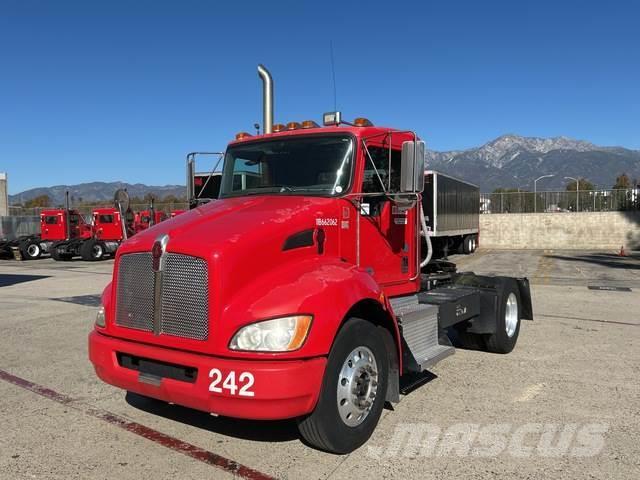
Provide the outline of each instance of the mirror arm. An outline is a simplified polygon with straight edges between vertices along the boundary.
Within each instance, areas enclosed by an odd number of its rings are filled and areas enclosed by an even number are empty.
[[[366,144],[365,140],[363,138],[362,143],[363,147],[367,156],[373,167],[377,177],[383,190],[383,193],[388,194],[389,191],[386,189],[381,177],[371,156]]]

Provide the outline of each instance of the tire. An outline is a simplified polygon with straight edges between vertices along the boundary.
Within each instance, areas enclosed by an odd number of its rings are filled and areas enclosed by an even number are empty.
[[[98,261],[104,259],[106,249],[103,243],[93,239],[89,239],[82,243],[80,249],[80,253],[83,260],[88,261]]]
[[[473,236],[469,235],[470,236],[465,236],[463,240],[463,252],[466,254],[471,254],[473,251]]]
[[[20,245],[20,249],[21,253],[23,259],[31,260],[40,258],[42,254],[42,249],[38,241],[28,241]]]
[[[474,253],[477,249],[477,238],[474,234],[471,238],[472,238],[472,242],[471,253]]]
[[[56,261],[68,261],[72,260],[72,254],[66,253],[60,253],[58,252],[56,244],[53,244],[50,248],[50,250],[51,258]]]
[[[379,420],[384,405],[388,383],[389,365],[388,354],[379,328],[367,321],[356,318],[350,318],[338,333],[330,352],[317,405],[312,413],[298,421],[298,428],[301,435],[310,445],[328,452],[340,454],[350,453],[365,443],[371,436]],[[359,385],[360,395],[349,394],[354,385]],[[371,394],[375,395],[373,402],[366,407],[359,402],[365,402],[371,398]],[[349,367],[353,364],[359,365],[358,369]]]
[[[512,279],[506,279],[504,286],[503,295],[499,310],[499,314],[496,320],[496,332],[485,337],[485,342],[487,351],[495,353],[508,353],[512,351],[516,344],[519,332],[521,321],[521,303],[519,290],[516,281]],[[513,302],[515,302],[515,313],[514,310]]]

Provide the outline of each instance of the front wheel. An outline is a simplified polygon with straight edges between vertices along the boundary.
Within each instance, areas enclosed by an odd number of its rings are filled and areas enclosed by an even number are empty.
[[[26,259],[35,259],[39,258],[42,254],[42,249],[39,243],[35,241],[31,241],[21,246],[20,250],[23,258]]]
[[[361,446],[369,439],[379,421],[385,400],[388,382],[389,361],[384,341],[378,327],[362,319],[352,318],[347,321],[338,334],[329,355],[319,399],[314,411],[297,422],[301,436],[311,445],[329,452],[341,454],[349,453]]]

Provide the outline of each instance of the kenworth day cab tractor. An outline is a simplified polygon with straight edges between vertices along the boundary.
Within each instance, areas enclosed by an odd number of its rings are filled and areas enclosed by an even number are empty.
[[[92,209],[92,216],[91,235],[77,238],[70,238],[56,242],[51,247],[51,255],[54,260],[61,261],[67,261],[79,256],[86,261],[96,261],[105,259],[109,255],[114,255],[121,243],[129,237],[136,233],[135,213],[129,208],[129,197],[125,190],[117,190],[114,197],[114,207],[101,207]]]
[[[0,242],[0,257],[7,258],[15,258],[23,260],[31,260],[41,258],[42,254],[50,253],[52,245],[56,242],[66,240],[86,239],[92,237],[92,226],[84,220],[83,216],[76,210],[69,208],[68,192],[66,192],[65,208],[45,209],[40,212],[40,234],[24,236],[8,241]],[[13,253],[15,248],[17,252]]]
[[[22,260],[32,260],[39,259],[44,254],[48,254],[54,242],[71,238],[89,238],[91,234],[91,225],[85,222],[81,214],[77,210],[57,209],[45,209],[40,212],[40,234],[24,236],[10,241],[0,242],[0,257],[7,258],[14,258]],[[13,248],[18,249],[15,254]]]
[[[263,66],[258,67],[264,90],[264,132],[260,135],[238,134],[225,151],[219,198],[139,234],[124,243],[117,252],[112,281],[104,290],[94,329],[89,336],[89,356],[98,376],[108,383],[137,394],[220,415],[248,419],[296,419],[302,437],[316,448],[335,453],[349,453],[367,441],[378,423],[385,402],[398,403],[402,394],[424,382],[426,369],[453,352],[452,340],[463,345],[471,342],[490,352],[509,353],[516,344],[522,319],[533,319],[528,279],[458,273],[450,262],[431,262],[431,248],[421,201],[424,178],[424,145],[413,132],[373,126],[366,118],[345,123],[338,112],[325,114],[322,128],[312,121],[273,126],[272,79]],[[244,173],[251,182],[235,182],[236,175]]]

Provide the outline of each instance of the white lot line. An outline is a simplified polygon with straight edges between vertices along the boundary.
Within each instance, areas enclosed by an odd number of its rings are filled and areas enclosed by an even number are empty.
[[[538,384],[534,384],[526,387],[520,395],[514,399],[514,402],[527,402],[539,395],[544,387],[543,382]]]

